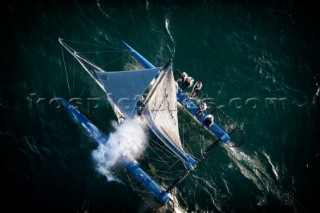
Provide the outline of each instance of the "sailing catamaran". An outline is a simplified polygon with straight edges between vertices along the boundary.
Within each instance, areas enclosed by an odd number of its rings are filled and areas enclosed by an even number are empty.
[[[148,174],[139,167],[137,163],[127,159],[122,159],[122,163],[127,170],[150,191],[161,203],[166,204],[170,198],[169,192],[185,178],[220,141],[226,144],[230,143],[230,135],[234,133],[237,129],[241,129],[237,124],[228,134],[215,122],[211,127],[207,126],[207,130],[211,132],[217,139],[197,158],[186,152],[181,142],[177,112],[179,103],[187,112],[194,116],[199,122],[203,123],[206,113],[199,115],[195,115],[198,108],[194,101],[191,99],[178,88],[174,78],[171,58],[163,67],[156,67],[126,43],[122,41],[123,44],[130,53],[145,69],[140,70],[136,70],[112,72],[107,72],[83,57],[66,43],[63,39],[59,38],[60,43],[81,65],[85,70],[96,82],[106,94],[120,125],[125,119],[129,119],[138,116],[148,124],[148,126],[154,134],[165,146],[172,153],[182,162],[186,170],[165,189],[154,181]],[[60,102],[86,130],[90,134],[98,135],[101,141],[106,142],[108,138],[105,134],[96,127],[83,115],[66,101],[62,99]],[[149,87],[146,97],[142,96]]]

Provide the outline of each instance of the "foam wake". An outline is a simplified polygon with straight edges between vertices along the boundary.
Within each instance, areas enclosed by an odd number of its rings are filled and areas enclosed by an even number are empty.
[[[109,181],[121,181],[116,177],[112,173],[111,168],[118,164],[123,160],[133,161],[134,162],[140,158],[145,149],[147,145],[147,135],[145,131],[145,125],[136,118],[131,120],[126,120],[120,125],[116,127],[116,131],[110,134],[110,136],[107,142],[98,146],[97,149],[92,152],[93,157],[96,162],[96,167],[99,172],[107,177]]]

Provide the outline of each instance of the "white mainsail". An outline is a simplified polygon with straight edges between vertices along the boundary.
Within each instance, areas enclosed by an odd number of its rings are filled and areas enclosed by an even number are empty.
[[[167,70],[162,70],[160,74],[149,93],[144,104],[142,111],[142,115],[146,120],[149,126],[152,130],[164,144],[180,158],[185,164],[190,165],[189,160],[182,146],[180,138],[179,131],[177,112],[177,85],[175,81],[173,75],[172,68],[170,65]]]

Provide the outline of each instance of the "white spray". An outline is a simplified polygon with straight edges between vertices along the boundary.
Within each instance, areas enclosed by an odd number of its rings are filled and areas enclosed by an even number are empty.
[[[92,154],[94,159],[97,163],[97,170],[108,178],[109,181],[116,181],[121,182],[119,179],[112,175],[111,168],[117,164],[121,162],[121,159],[125,159],[131,161],[135,161],[141,156],[144,151],[147,144],[147,138],[145,130],[145,125],[137,118],[131,120],[127,119],[120,125],[116,127],[116,131],[110,134],[109,140],[103,144],[99,144],[98,149],[94,150]]]

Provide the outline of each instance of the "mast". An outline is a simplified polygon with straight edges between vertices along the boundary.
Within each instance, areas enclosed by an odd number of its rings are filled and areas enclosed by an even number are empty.
[[[169,59],[168,61],[163,67],[160,71],[160,74],[158,75],[156,84],[154,85],[152,89],[148,94],[145,101],[143,103],[141,107],[138,111],[138,113],[140,116],[143,112],[148,103],[149,103],[150,99],[153,95],[157,87],[158,87],[166,73],[168,68],[171,66],[172,66],[172,59]]]

